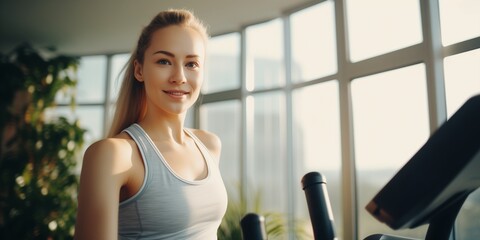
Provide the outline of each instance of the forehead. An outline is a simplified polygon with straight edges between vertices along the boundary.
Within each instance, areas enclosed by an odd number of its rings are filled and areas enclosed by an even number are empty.
[[[205,43],[200,33],[193,29],[188,27],[178,26],[174,25],[156,30],[152,35],[151,41],[149,46],[146,51],[148,53],[152,53],[156,52],[160,50],[168,51],[176,55],[182,56],[183,55],[192,55],[205,56]]]

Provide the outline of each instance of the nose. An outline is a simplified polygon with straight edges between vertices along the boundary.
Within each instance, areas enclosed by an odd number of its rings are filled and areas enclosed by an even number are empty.
[[[175,67],[169,80],[170,83],[175,84],[184,84],[186,81],[187,80],[185,74],[183,67],[184,66],[178,66],[176,67]]]

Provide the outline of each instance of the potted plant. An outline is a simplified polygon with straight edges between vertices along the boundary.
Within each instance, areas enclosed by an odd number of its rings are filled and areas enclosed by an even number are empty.
[[[27,44],[22,44],[10,53],[0,55],[0,79],[2,86],[0,93],[1,99],[0,112],[0,239],[73,239],[76,209],[76,196],[78,177],[73,171],[76,163],[76,154],[83,144],[84,129],[79,126],[78,121],[71,122],[63,117],[49,120],[45,119],[45,111],[56,106],[55,99],[58,92],[74,89],[76,84],[76,68],[78,64],[78,59],[74,57],[58,56],[47,59],[41,56],[39,52]],[[74,103],[74,95],[71,95],[72,107]]]

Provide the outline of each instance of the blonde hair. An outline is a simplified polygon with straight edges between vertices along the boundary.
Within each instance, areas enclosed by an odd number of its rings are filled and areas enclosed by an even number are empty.
[[[153,33],[160,29],[170,26],[175,25],[191,28],[197,31],[204,38],[205,44],[208,40],[208,35],[206,26],[188,10],[171,10],[163,11],[156,15],[146,27],[144,27],[138,40],[137,45],[125,67],[125,72],[117,100],[115,112],[110,129],[108,133],[107,137],[112,137],[118,134],[124,129],[134,123],[142,120],[146,112],[146,108],[145,91],[143,83],[136,80],[134,74],[134,62],[137,61],[142,64],[144,60],[144,56],[145,50],[149,47]]]

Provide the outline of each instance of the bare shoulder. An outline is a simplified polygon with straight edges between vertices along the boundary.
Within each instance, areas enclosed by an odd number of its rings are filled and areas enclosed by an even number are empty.
[[[93,165],[92,167],[98,168],[104,166],[102,167],[110,168],[110,170],[117,173],[126,171],[129,166],[130,168],[132,159],[131,160],[132,153],[135,149],[135,142],[122,134],[115,137],[103,139],[96,142],[90,145],[87,149],[84,155],[83,162],[84,167],[89,167],[89,165]]]
[[[190,129],[191,132],[196,135],[209,150],[214,156],[217,159],[219,159],[221,151],[222,144],[220,138],[215,134],[211,132],[205,130],[197,129]]]
[[[118,210],[120,195],[120,189],[127,182],[132,166],[132,151],[135,151],[134,142],[120,134],[118,137],[104,139],[96,142],[89,146],[84,155],[82,166],[78,196],[78,205],[76,227],[76,239],[116,239],[117,232]]]

